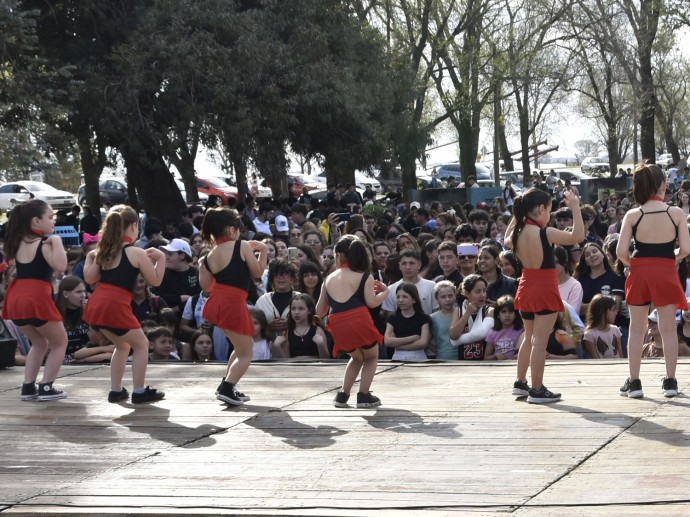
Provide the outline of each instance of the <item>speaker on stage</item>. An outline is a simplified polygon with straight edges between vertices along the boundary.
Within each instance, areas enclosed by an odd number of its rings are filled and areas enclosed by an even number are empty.
[[[2,320],[0,320],[0,368],[7,368],[15,365],[15,361],[14,358],[17,345],[17,341]]]

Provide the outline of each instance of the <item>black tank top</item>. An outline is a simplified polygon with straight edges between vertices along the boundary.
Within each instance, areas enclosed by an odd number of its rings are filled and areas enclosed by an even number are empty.
[[[249,283],[251,280],[246,262],[242,260],[240,252],[241,241],[237,240],[234,245],[232,258],[226,267],[217,273],[212,273],[217,282],[247,291],[249,290]]]
[[[37,248],[36,253],[32,261],[28,263],[22,263],[15,259],[16,267],[17,279],[34,279],[52,282],[53,273],[53,269],[47,262],[43,254],[42,249],[44,239],[41,239]]]
[[[632,234],[634,241],[634,250],[631,256],[633,258],[666,258],[675,259],[675,242],[678,235],[678,227],[673,220],[669,212],[669,206],[665,211],[663,210],[644,213],[640,208],[641,215],[632,228]],[[676,235],[674,239],[665,243],[646,243],[639,241],[636,237],[637,228],[645,214],[656,214],[665,212],[675,227]]]
[[[116,286],[131,292],[134,288],[139,271],[130,262],[125,251],[125,250],[132,245],[128,244],[122,247],[120,262],[116,268],[106,269],[101,268],[101,282]]]
[[[344,302],[339,302],[333,299],[327,291],[328,300],[332,313],[337,313],[361,307],[366,305],[364,297],[364,287],[369,274],[368,272],[364,272],[363,274],[358,288],[348,300]]]
[[[540,228],[540,239],[542,248],[543,256],[542,265],[541,263],[540,269],[555,269],[555,260],[554,256],[553,245],[549,243],[546,234],[546,228]]]
[[[309,331],[303,336],[296,335],[293,330],[288,330],[288,335],[289,351],[290,357],[305,356],[313,356],[318,357],[319,355],[318,348],[313,339],[316,333],[316,327],[311,327]]]

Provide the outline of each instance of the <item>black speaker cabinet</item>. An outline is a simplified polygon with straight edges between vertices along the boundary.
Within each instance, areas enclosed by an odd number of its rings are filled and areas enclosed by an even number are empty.
[[[17,345],[17,341],[10,332],[2,320],[0,320],[0,368],[7,368],[15,365],[15,362],[14,358]]]

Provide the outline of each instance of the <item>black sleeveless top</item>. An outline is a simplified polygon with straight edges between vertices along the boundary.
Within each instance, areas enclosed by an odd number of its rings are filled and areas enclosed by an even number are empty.
[[[632,234],[634,241],[634,250],[630,258],[666,258],[675,259],[675,242],[678,235],[678,225],[676,225],[669,213],[669,207],[665,210],[644,213],[640,208],[641,215],[632,228]],[[646,243],[639,241],[636,237],[637,228],[644,215],[649,214],[664,213],[665,211],[675,228],[676,234],[674,239],[665,243]]]
[[[539,269],[555,269],[555,260],[554,256],[553,245],[549,243],[546,234],[546,228],[540,228],[540,238],[542,249],[543,254],[543,258],[542,263]]]
[[[367,306],[364,297],[364,287],[369,274],[368,272],[364,272],[363,274],[358,288],[348,300],[344,302],[339,302],[335,300],[327,293],[328,302],[332,313],[336,313],[343,312],[364,306]]]
[[[289,330],[288,333],[289,353],[290,357],[305,356],[313,356],[318,357],[319,353],[318,348],[313,339],[316,334],[316,327],[311,327],[307,333],[303,336],[296,335],[293,330]]]
[[[116,286],[131,292],[133,291],[139,271],[139,269],[135,268],[130,262],[125,251],[125,250],[132,245],[128,244],[121,249],[121,257],[119,265],[117,267],[105,270],[101,268],[101,282]]]
[[[42,252],[42,248],[45,238],[42,238],[36,250],[36,253],[32,261],[28,263],[22,263],[15,259],[16,267],[17,279],[31,279],[42,280],[48,282],[52,282],[53,273],[53,269],[47,262]]]
[[[238,288],[247,291],[249,290],[249,284],[251,280],[246,262],[242,260],[240,253],[241,240],[236,240],[234,246],[232,258],[226,267],[220,271],[212,274],[218,283]]]

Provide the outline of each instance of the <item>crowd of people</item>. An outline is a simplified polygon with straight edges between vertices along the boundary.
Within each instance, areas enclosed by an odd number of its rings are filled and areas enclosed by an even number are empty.
[[[360,377],[357,407],[376,407],[381,401],[369,391],[378,360],[517,361],[513,394],[534,403],[549,403],[561,398],[543,385],[545,359],[629,359],[631,373],[620,394],[641,398],[640,358],[664,356],[668,370],[662,386],[665,396],[676,395],[675,364],[678,355],[690,355],[689,265],[685,258],[690,252],[688,225],[690,180],[669,182],[661,168],[643,163],[635,170],[632,189],[623,193],[602,189],[596,203],[582,205],[574,187],[555,192],[539,179],[519,196],[508,183],[499,199],[476,204],[404,203],[396,189],[379,202],[367,192],[365,199],[352,189],[332,187],[323,203],[308,198],[256,203],[251,199],[230,209],[192,206],[177,220],[161,221],[121,204],[109,209],[98,232],[88,218],[88,232],[75,211],[74,227],[81,228],[82,247],[67,250],[52,232],[56,221],[51,206],[35,199],[12,209],[4,239],[3,318],[17,339],[16,364],[26,366],[21,399],[54,400],[67,395],[53,384],[63,363],[110,362],[111,370],[110,402],[120,402],[131,398],[122,381],[127,364],[132,364],[132,403],[160,401],[165,395],[144,383],[148,362],[225,361],[229,367],[215,395],[226,403],[239,405],[250,399],[237,387],[252,361],[293,358],[299,360],[348,359],[343,385],[333,404],[346,408],[354,382]],[[43,364],[43,378],[35,385]]]

